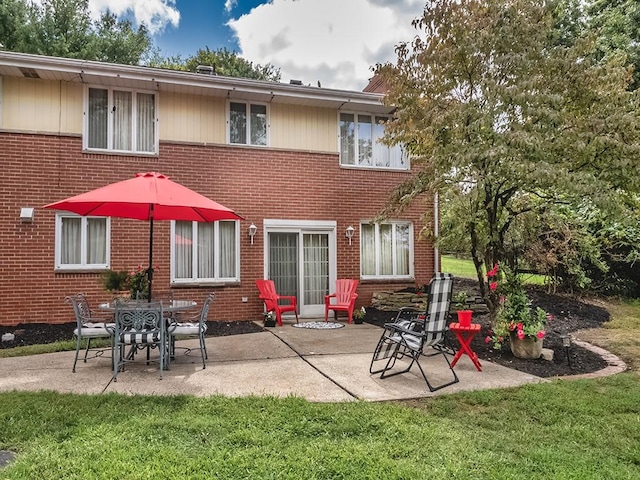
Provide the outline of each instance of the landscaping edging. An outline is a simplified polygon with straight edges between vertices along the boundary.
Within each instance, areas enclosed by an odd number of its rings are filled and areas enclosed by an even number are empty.
[[[573,339],[573,343],[581,347],[591,351],[599,355],[607,362],[608,366],[598,371],[589,373],[565,376],[559,376],[554,378],[574,380],[575,379],[591,379],[613,375],[624,372],[627,368],[626,363],[614,354],[602,348],[584,341]]]

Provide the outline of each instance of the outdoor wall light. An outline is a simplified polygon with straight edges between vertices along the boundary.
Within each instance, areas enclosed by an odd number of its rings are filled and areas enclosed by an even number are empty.
[[[345,231],[346,236],[349,240],[349,244],[351,245],[352,243],[352,239],[354,235],[355,231],[354,227],[350,226],[346,228],[346,233]]]
[[[257,232],[257,228],[255,224],[252,223],[249,227],[248,231],[252,246],[254,243],[254,236],[255,236]]]
[[[570,357],[569,350],[571,345],[571,341],[572,341],[571,335],[567,334],[563,335],[561,335],[562,345],[565,349],[568,366],[571,367]]]
[[[23,222],[29,222],[29,223],[33,222],[34,218],[34,208],[32,207],[21,207],[20,214],[20,220]]]

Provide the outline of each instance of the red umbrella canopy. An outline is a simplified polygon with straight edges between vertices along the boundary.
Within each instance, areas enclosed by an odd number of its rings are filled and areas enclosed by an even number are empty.
[[[211,222],[219,220],[241,220],[242,218],[230,209],[194,191],[169,179],[169,177],[157,172],[136,173],[134,178],[115,183],[47,205],[43,207],[69,211],[84,216],[104,216],[145,220],[178,220]]]

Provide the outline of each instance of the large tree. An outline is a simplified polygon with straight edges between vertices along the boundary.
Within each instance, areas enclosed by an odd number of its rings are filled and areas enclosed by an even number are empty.
[[[164,58],[158,54],[151,62],[151,66],[165,68],[195,72],[197,67],[201,65],[210,66],[214,67],[216,74],[234,77],[239,77],[270,81],[280,81],[281,75],[279,69],[268,63],[265,65],[255,64],[240,57],[236,52],[232,52],[224,48],[216,50],[210,50],[208,46],[198,50],[195,54],[183,59],[179,56],[174,57]]]
[[[106,12],[98,20],[92,21],[88,7],[88,0],[44,0],[40,3],[25,2],[27,0],[7,0],[0,3],[0,42],[6,50],[45,55],[127,64],[139,64],[150,51],[152,43],[146,27],[142,25],[135,29],[128,20],[120,20],[112,13]]]
[[[395,191],[386,213],[402,208],[427,191],[459,196],[460,215],[483,294],[492,313],[498,306],[498,297],[489,288],[484,274],[496,263],[509,261],[506,254],[510,233],[526,216],[544,212],[550,204],[586,202],[610,210],[640,189],[640,122],[638,116],[638,95],[626,89],[633,78],[622,57],[613,55],[598,63],[593,60],[594,42],[580,37],[561,42],[556,2],[537,0],[430,0],[414,25],[421,33],[411,42],[397,46],[397,62],[377,66],[388,87],[386,102],[397,107],[395,118],[387,125],[387,142],[405,144],[411,153],[415,174]]]

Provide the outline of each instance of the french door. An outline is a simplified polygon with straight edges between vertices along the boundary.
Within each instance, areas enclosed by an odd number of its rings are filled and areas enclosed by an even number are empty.
[[[292,295],[297,297],[299,315],[303,317],[320,317],[324,315],[324,296],[329,293],[329,286],[335,283],[336,271],[335,236],[335,222],[331,222],[265,221],[266,238],[265,247],[265,276],[273,280],[280,295]]]

